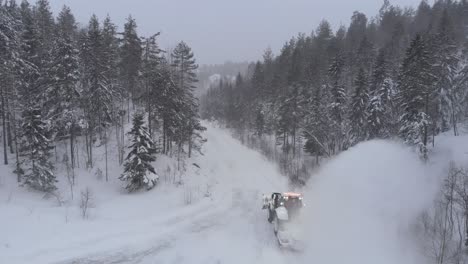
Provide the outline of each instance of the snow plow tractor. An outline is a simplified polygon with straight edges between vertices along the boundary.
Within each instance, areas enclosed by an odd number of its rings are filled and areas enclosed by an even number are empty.
[[[300,231],[300,226],[297,226],[298,222],[297,220],[301,211],[304,206],[303,199],[303,195],[299,193],[287,192],[283,193],[273,193],[269,196],[263,194],[263,205],[262,209],[268,210],[268,222],[273,224],[273,230],[280,246],[284,248],[301,251],[303,247],[301,242],[298,238]]]

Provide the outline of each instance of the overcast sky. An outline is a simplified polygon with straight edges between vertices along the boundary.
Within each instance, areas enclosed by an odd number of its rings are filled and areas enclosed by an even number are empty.
[[[300,32],[310,32],[317,27],[320,21],[324,18],[331,22],[335,28],[342,24],[348,25],[353,11],[358,10],[365,13],[368,17],[376,15],[384,0],[208,0],[49,0],[56,15],[64,4],[71,7],[78,21],[82,24],[86,24],[93,12],[102,20],[108,13],[120,29],[130,13],[137,21],[140,34],[147,35],[161,31],[160,43],[162,48],[167,48],[173,46],[181,40],[186,41],[192,48],[199,64],[222,63],[227,60],[238,61],[252,61],[260,58],[264,51],[269,45],[276,54],[286,40]],[[420,0],[390,0],[394,4],[405,6],[417,6]]]

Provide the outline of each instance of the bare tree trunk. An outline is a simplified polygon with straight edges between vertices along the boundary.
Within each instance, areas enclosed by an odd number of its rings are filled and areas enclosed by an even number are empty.
[[[177,160],[178,162],[178,171],[180,171],[180,154],[182,147],[182,141],[179,141],[178,146]]]
[[[7,165],[8,165],[8,161],[7,141],[6,128],[5,111],[5,97],[3,85],[0,89],[1,93],[0,95],[2,100],[2,122],[3,134],[4,160],[4,164]]]
[[[293,131],[293,136],[292,134],[293,139],[292,137],[293,143],[292,141],[293,145],[293,158],[295,158],[296,154],[296,129],[294,126]]]
[[[90,168],[93,168],[93,137],[92,133],[90,133],[89,148],[89,162],[88,160]]]
[[[106,182],[108,182],[108,148],[107,131],[107,127],[104,128],[105,144],[105,167],[106,173],[105,171],[106,175]]]
[[[166,154],[166,124],[165,119],[161,120],[163,121],[163,154]]]
[[[425,149],[424,148],[425,154],[424,152],[424,157],[423,157],[426,162],[427,160],[427,147],[428,135],[428,131],[427,124],[424,124],[423,129],[423,145]],[[425,112],[426,114],[428,113],[429,101],[429,96],[430,95],[426,94]]]
[[[130,122],[130,98],[131,97],[127,98],[127,113],[128,121],[126,122]]]
[[[192,133],[190,133],[188,141],[190,142],[188,142],[189,148],[188,156],[189,158],[191,157],[192,149]]]
[[[13,154],[14,154],[12,135],[11,128],[11,115],[9,98],[10,97],[6,96],[6,100],[7,118],[7,127],[8,141],[8,145],[10,148],[10,153]]]
[[[74,134],[74,124],[72,121],[72,124],[70,128],[70,159],[72,175],[72,183],[74,186],[75,182],[75,176],[74,172],[75,164],[74,145],[74,139],[75,141]]]
[[[458,136],[457,121],[454,113],[452,110],[452,118],[453,128],[454,136]]]
[[[14,141],[16,152],[16,165],[17,181],[18,183],[21,182],[20,163],[19,157],[18,140],[18,136],[16,126],[17,128],[16,121],[15,113],[13,110],[13,125]]]
[[[85,135],[85,139],[86,153],[86,168],[90,167],[89,166],[88,161],[89,163],[89,138],[88,140],[89,134],[89,130],[88,130]]]
[[[124,116],[122,116],[121,132],[120,135],[121,136],[120,145],[121,146],[119,150],[120,157],[121,163],[119,164],[122,164],[124,160],[124,156],[125,140],[124,120]]]
[[[119,131],[118,122],[119,122],[121,121],[117,121],[115,124],[115,131],[117,146],[118,153],[119,165],[121,165],[120,152],[121,146],[120,142],[120,138]]]

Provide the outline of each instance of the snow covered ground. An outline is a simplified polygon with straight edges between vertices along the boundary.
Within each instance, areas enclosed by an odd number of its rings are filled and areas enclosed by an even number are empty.
[[[461,164],[466,158],[460,158],[466,151],[468,138],[444,139],[435,151],[439,161],[425,167],[411,151],[397,143],[380,141],[366,142],[328,162],[312,179],[304,193],[307,205],[304,217],[298,227],[306,244],[306,252],[298,253],[280,250],[275,241],[271,226],[266,222],[266,213],[261,210],[261,197],[263,193],[288,190],[286,179],[278,173],[276,167],[256,152],[247,148],[231,137],[227,131],[210,124],[205,124],[208,128],[206,135],[208,141],[203,147],[205,155],[196,157],[187,164],[188,173],[183,179],[184,185],[176,186],[171,183],[170,176],[163,177],[161,185],[149,192],[128,195],[120,189],[117,178],[121,168],[111,165],[111,181],[107,183],[96,180],[92,173],[82,172],[77,178],[77,192],[87,186],[91,186],[95,201],[89,219],[81,219],[78,196],[73,200],[65,197],[66,203],[59,207],[54,198],[42,199],[43,195],[15,187],[14,176],[6,169],[0,173],[0,263],[237,263],[376,263],[424,263],[412,234],[412,225],[421,211],[430,206],[437,189],[438,179],[446,160],[456,157]],[[161,174],[169,161],[161,159],[158,163]],[[65,183],[61,188],[65,196],[67,188]]]

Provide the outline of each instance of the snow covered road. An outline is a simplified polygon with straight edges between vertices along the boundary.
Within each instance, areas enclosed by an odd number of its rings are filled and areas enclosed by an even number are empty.
[[[260,154],[243,146],[225,131],[214,127],[210,125],[206,134],[208,141],[204,147],[205,156],[201,157],[198,161],[202,171],[208,175],[215,184],[212,189],[212,199],[193,206],[198,209],[187,214],[182,214],[173,218],[165,219],[163,224],[154,225],[152,229],[143,229],[143,239],[133,232],[120,238],[128,241],[129,245],[119,249],[71,259],[58,263],[201,263],[287,263],[286,258],[290,261],[290,256],[279,251],[271,227],[266,220],[266,213],[261,210],[261,201],[262,193],[268,193],[274,190],[287,190],[287,182],[277,171],[274,165],[265,160]]]
[[[261,198],[263,193],[288,190],[287,179],[279,174],[275,166],[258,153],[242,145],[226,131],[207,123],[206,136],[208,141],[203,148],[204,155],[192,160],[200,167],[190,166],[182,188],[166,183],[147,193],[125,194],[116,192],[119,182],[102,184],[101,189],[108,191],[100,194],[92,219],[82,220],[76,213],[69,213],[67,208],[51,206],[49,201],[31,199],[38,196],[18,189],[12,197],[1,192],[0,211],[5,214],[0,220],[0,263],[56,263],[60,264],[83,263],[186,263],[190,264],[247,263],[266,263],[270,264],[319,262],[325,264],[352,263],[368,264],[381,263],[423,263],[410,228],[424,208],[430,206],[435,188],[429,179],[431,174],[423,167],[413,153],[396,143],[380,141],[364,143],[340,155],[328,163],[313,178],[305,192],[306,203],[305,218],[298,227],[306,246],[305,253],[295,253],[279,249],[270,226],[266,220],[266,212],[261,209]],[[195,193],[191,204],[184,202],[186,195]],[[204,197],[205,189],[210,191],[208,197]]]
[[[193,160],[200,168],[190,167],[183,187],[159,187],[150,192],[133,195],[113,193],[107,194],[99,194],[96,208],[92,219],[81,220],[74,209],[46,205],[54,201],[41,200],[31,201],[35,196],[18,189],[24,196],[15,193],[12,200],[0,206],[5,208],[6,218],[1,219],[0,233],[7,235],[0,238],[0,263],[202,263],[283,263],[283,258],[287,256],[279,251],[270,225],[266,222],[266,212],[260,209],[262,193],[287,190],[287,180],[277,172],[276,167],[258,153],[247,148],[231,137],[228,131],[206,124],[209,128],[205,135],[209,141],[203,147],[204,155]],[[204,184],[209,185],[210,198],[201,196],[187,206],[183,201],[188,192],[205,188]],[[34,225],[43,225],[41,229],[34,228]]]

